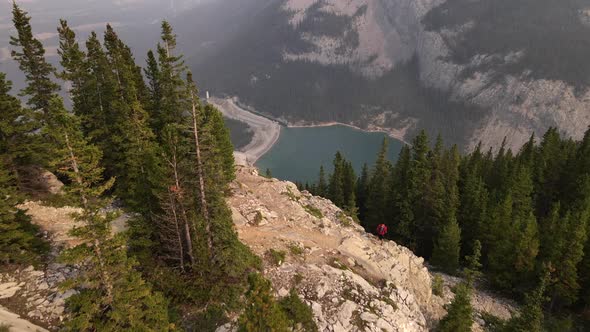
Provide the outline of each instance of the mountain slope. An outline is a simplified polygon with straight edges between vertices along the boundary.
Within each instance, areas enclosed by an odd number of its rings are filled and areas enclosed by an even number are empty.
[[[315,122],[342,121],[364,127],[405,128],[406,137],[411,137],[418,129],[425,128],[465,147],[472,146],[481,139],[486,146],[497,146],[506,135],[511,147],[518,148],[533,132],[542,133],[550,126],[556,126],[569,135],[580,137],[590,122],[588,85],[590,81],[589,68],[583,63],[590,51],[589,0],[500,1],[437,0],[267,0],[233,36],[222,42],[210,56],[189,59],[207,89],[216,94],[236,95],[260,111],[291,122]]]

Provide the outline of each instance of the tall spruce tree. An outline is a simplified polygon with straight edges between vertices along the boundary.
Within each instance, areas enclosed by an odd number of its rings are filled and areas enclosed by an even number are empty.
[[[442,332],[470,332],[473,321],[472,315],[473,311],[471,304],[471,295],[472,291],[468,284],[462,283],[456,286],[454,290],[455,296],[453,300],[447,308],[447,314],[440,322],[437,331]]]
[[[41,262],[41,256],[48,247],[46,243],[37,236],[39,232],[38,228],[31,224],[31,219],[24,211],[15,207],[22,202],[18,194],[14,177],[5,163],[3,159],[0,159],[0,265],[7,264],[36,264]]]
[[[73,112],[79,116],[83,116],[87,110],[91,107],[88,102],[86,85],[89,80],[90,73],[86,59],[86,54],[80,48],[79,44],[76,39],[76,34],[68,25],[67,21],[62,19],[57,29],[59,37],[59,46],[58,53],[61,59],[60,63],[63,69],[58,75],[58,77],[71,83],[71,87],[69,93],[73,103]]]
[[[71,235],[80,239],[82,244],[64,251],[61,257],[67,264],[77,264],[80,268],[79,276],[64,282],[65,288],[76,288],[80,291],[66,301],[72,315],[65,325],[65,329],[79,331],[111,330],[132,331],[140,330],[151,331],[162,331],[168,329],[168,322],[166,302],[161,295],[152,293],[151,288],[134,269],[135,262],[127,257],[125,249],[125,238],[123,234],[112,235],[111,223],[117,216],[112,212],[103,212],[109,202],[102,198],[102,194],[109,189],[113,181],[102,182],[102,170],[99,165],[101,157],[100,150],[87,142],[82,133],[78,119],[64,109],[61,99],[53,97],[49,106],[54,117],[48,127],[57,145],[55,163],[60,171],[71,180],[72,184],[68,187],[69,193],[79,200],[82,211],[75,215],[75,219],[82,224],[71,231]]]
[[[42,112],[41,121],[46,122],[50,116],[49,111],[49,104],[52,97],[59,89],[59,86],[51,80],[51,75],[55,73],[54,67],[45,60],[45,50],[41,42],[34,37],[30,21],[30,16],[17,5],[16,2],[13,2],[13,22],[17,35],[10,37],[10,43],[14,48],[11,53],[14,60],[18,62],[20,70],[25,74],[27,85],[21,92],[21,96],[28,96],[27,104],[33,108],[33,110]]]
[[[361,174],[357,181],[356,192],[356,204],[358,208],[358,216],[360,220],[364,220],[366,217],[366,209],[367,199],[369,188],[369,170],[368,165],[364,162],[361,172]]]
[[[391,212],[389,213],[392,220],[392,232],[395,239],[406,246],[415,247],[413,228],[413,209],[409,194],[411,184],[409,175],[411,159],[411,151],[409,145],[404,145],[401,150],[397,161],[392,173],[390,192],[391,203],[390,208]]]
[[[323,166],[324,165],[320,166],[319,176],[316,191],[316,193],[313,193],[319,196],[326,197],[328,194],[328,185],[326,181],[326,176],[325,171]]]
[[[389,181],[391,170],[391,164],[387,158],[388,144],[387,139],[383,139],[381,148],[378,154],[376,163],[372,172],[367,198],[366,209],[366,217],[362,224],[368,231],[373,232],[379,224],[389,222],[387,211],[387,209],[389,202],[388,198],[389,188]]]
[[[429,140],[425,131],[421,131],[412,144],[412,157],[409,170],[409,179],[408,198],[412,211],[413,219],[411,227],[411,232],[413,239],[409,240],[415,245],[416,253],[423,256],[430,255],[428,248],[432,246],[432,238],[425,238],[430,228],[429,221],[429,211],[427,197],[425,191],[430,189],[431,171],[429,158],[428,158],[430,150],[429,145]],[[437,184],[438,188],[435,192],[440,191],[440,184]]]
[[[34,115],[30,110],[22,108],[19,100],[10,94],[12,83],[6,80],[6,75],[0,72],[0,159],[13,178],[17,187],[22,190],[27,188],[28,177],[26,169],[29,165],[41,163],[38,157],[41,151],[45,151],[46,142],[37,135],[33,135],[38,128],[39,124]]]
[[[543,331],[544,316],[543,311],[543,305],[545,302],[545,291],[550,278],[550,274],[548,269],[546,269],[537,287],[530,293],[526,297],[524,306],[521,307],[520,314],[510,319],[503,330],[503,332],[539,332]]]
[[[337,152],[333,161],[333,171],[330,177],[328,188],[329,192],[329,198],[335,205],[339,207],[343,207],[345,203],[344,188],[343,189],[344,179],[344,159],[341,153]]]

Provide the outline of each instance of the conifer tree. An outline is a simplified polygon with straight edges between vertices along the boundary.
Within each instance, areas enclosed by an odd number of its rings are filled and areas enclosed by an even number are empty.
[[[159,70],[154,72],[155,67],[149,70],[157,75],[159,92],[161,97],[158,104],[159,108],[152,113],[154,125],[154,132],[159,133],[164,126],[171,123],[176,123],[183,117],[182,98],[184,83],[182,78],[182,74],[186,69],[184,65],[183,56],[175,54],[176,48],[176,36],[173,32],[172,28],[167,21],[163,21],[161,27],[161,42],[157,46],[158,62]],[[152,95],[151,100],[158,96]],[[153,67],[152,63],[148,68]],[[150,60],[148,56],[148,66]]]
[[[6,75],[0,72],[0,160],[11,174],[18,189],[25,189],[27,181],[27,177],[25,167],[32,164],[41,163],[38,159],[39,151],[45,150],[46,143],[36,135],[32,135],[38,128],[38,123],[35,119],[34,115],[30,110],[22,108],[19,100],[10,94],[12,83],[6,80]]]
[[[41,42],[34,37],[30,21],[30,16],[24,11],[14,2],[12,11],[13,17],[13,21],[17,34],[10,37],[10,43],[14,48],[11,53],[14,60],[18,62],[20,70],[25,74],[27,85],[21,92],[21,96],[29,96],[27,104],[32,107],[34,111],[42,111],[41,121],[46,122],[51,115],[49,113],[49,104],[52,97],[59,89],[58,85],[52,81],[51,76],[55,71],[54,67],[45,60],[45,50]]]
[[[60,24],[57,29],[60,41],[59,46],[58,53],[61,59],[60,61],[63,71],[57,76],[71,83],[71,87],[69,91],[73,104],[73,112],[79,116],[81,116],[91,107],[88,103],[87,90],[85,86],[89,80],[90,73],[86,59],[86,54],[80,48],[79,44],[76,40],[76,35],[65,20],[60,20]]]
[[[357,181],[356,192],[356,200],[357,200],[356,204],[358,208],[358,215],[360,220],[364,220],[366,217],[366,210],[367,198],[369,187],[369,170],[368,166],[365,162],[362,169],[361,174]]]
[[[339,207],[343,207],[345,203],[345,199],[343,186],[344,168],[344,160],[340,152],[337,152],[333,161],[333,171],[330,177],[329,186],[329,198],[335,205]]]
[[[319,196],[326,197],[328,194],[328,184],[327,186],[325,171],[323,165],[320,168],[318,182],[316,192],[315,194]]]
[[[525,304],[521,309],[519,315],[515,316],[507,322],[505,329],[502,331],[509,332],[539,332],[543,331],[544,316],[542,307],[545,302],[545,293],[547,284],[550,278],[549,268],[548,270],[547,267],[538,285],[531,293],[526,296]]]
[[[402,244],[415,248],[413,229],[413,208],[409,197],[410,181],[409,175],[411,159],[411,151],[409,146],[405,144],[402,148],[395,166],[392,172],[392,177],[390,191],[390,196],[392,202],[390,216],[392,220],[394,238]]]
[[[152,293],[151,287],[142,280],[138,272],[133,270],[135,262],[127,257],[125,250],[125,235],[112,235],[111,223],[117,216],[112,212],[102,212],[108,203],[101,197],[104,191],[109,189],[113,181],[102,182],[102,170],[99,166],[101,154],[97,148],[87,143],[80,129],[78,119],[73,115],[68,113],[63,106],[61,99],[53,97],[49,106],[54,116],[49,128],[57,146],[55,163],[58,169],[72,181],[68,191],[72,195],[78,198],[83,211],[74,217],[83,225],[72,229],[71,234],[81,240],[82,244],[64,251],[62,258],[66,263],[80,265],[80,272],[78,276],[65,282],[63,287],[70,288],[81,287],[81,291],[68,299],[67,303],[71,313],[71,318],[65,325],[66,330],[84,331],[109,330],[134,331],[138,330],[153,331],[168,330],[168,323],[166,303],[161,295]]]
[[[429,256],[428,248],[432,245],[432,238],[425,238],[430,227],[428,214],[430,210],[427,205],[425,190],[430,190],[431,171],[429,157],[429,140],[425,131],[421,131],[412,144],[412,157],[408,174],[409,181],[408,196],[409,204],[412,208],[413,221],[411,227],[412,241],[416,246],[416,254],[424,256]],[[437,187],[436,192],[440,192],[440,183],[434,183]]]
[[[246,295],[246,308],[239,320],[240,326],[238,331],[243,332],[258,332],[260,331],[285,332],[290,330],[288,318],[274,299],[271,290],[271,283],[258,274],[252,274],[249,278],[250,288]]]
[[[80,118],[83,130],[90,142],[96,145],[103,151],[104,157],[104,162],[107,174],[113,176],[117,173],[116,168],[119,163],[123,160],[121,148],[121,138],[119,126],[122,121],[122,114],[113,108],[113,100],[115,99],[116,89],[115,79],[106,55],[96,33],[92,32],[86,43],[87,54],[85,61],[89,71],[86,82],[82,85],[83,91],[80,95],[84,95],[87,101],[87,108],[75,108],[76,113]]]
[[[154,131],[163,126],[158,121],[160,112],[162,108],[162,102],[161,73],[157,60],[152,50],[148,51],[146,61],[147,67],[143,70],[148,82],[147,86],[149,101],[146,109],[149,114],[151,127]]]
[[[437,331],[442,332],[470,332],[473,321],[472,315],[473,311],[471,304],[471,288],[466,283],[461,283],[454,288],[455,296],[453,300],[447,308],[447,314],[440,322]]]
[[[135,210],[149,216],[153,212],[152,207],[157,205],[157,199],[154,194],[161,171],[161,167],[157,158],[158,150],[154,135],[148,124],[149,120],[141,102],[138,85],[141,85],[136,76],[137,67],[134,63],[128,47],[120,40],[111,26],[107,25],[104,40],[107,51],[106,55],[115,78],[115,94],[110,106],[112,110],[116,110],[116,115],[112,120],[114,125],[111,129],[110,147],[113,151],[112,157],[115,167],[112,172],[118,177],[116,192]]]
[[[388,143],[387,139],[383,139],[380,151],[378,154],[376,163],[372,172],[367,198],[366,209],[367,207],[366,217],[364,221],[364,225],[366,230],[373,232],[377,226],[382,223],[387,223],[389,220],[387,213],[387,209],[389,202],[388,198],[389,190],[389,181],[391,170],[391,163],[387,160]]]
[[[35,264],[40,262],[40,255],[47,249],[47,245],[37,236],[39,230],[31,224],[30,217],[26,215],[24,211],[15,207],[22,202],[17,193],[14,178],[2,159],[0,159],[0,264]]]
[[[480,261],[481,257],[481,244],[479,240],[475,240],[473,247],[473,251],[471,255],[465,257],[466,268],[464,270],[464,275],[469,285],[473,288],[474,283],[476,278],[480,276],[482,273],[481,271],[482,265]]]
[[[348,161],[344,161],[342,169],[342,187],[344,202],[343,209],[350,215],[356,218],[358,213],[358,209],[356,203],[356,177],[352,163]]]
[[[461,231],[456,220],[453,218],[447,222],[439,233],[437,241],[435,245],[432,257],[432,263],[442,268],[446,273],[454,273],[459,266],[460,245]]]

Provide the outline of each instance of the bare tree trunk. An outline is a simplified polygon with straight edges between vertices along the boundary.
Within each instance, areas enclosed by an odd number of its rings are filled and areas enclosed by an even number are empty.
[[[175,194],[178,198],[179,206],[181,213],[183,217],[183,220],[185,231],[186,244],[189,257],[192,265],[196,264],[195,263],[192,239],[186,210],[185,210],[181,200],[182,190],[178,173],[177,161],[176,154],[175,150],[173,154],[173,159],[171,163],[173,169],[177,191]],[[195,233],[196,235],[196,229],[194,229]]]
[[[196,160],[196,167],[199,183],[199,191],[201,204],[201,208],[205,222],[205,227],[207,239],[207,244],[210,256],[212,255],[213,249],[213,245],[211,229],[211,222],[206,197],[204,181],[204,175],[200,151],[199,140],[199,136],[197,123],[196,104],[195,98],[194,91],[191,90],[192,113],[193,127],[193,131],[195,144]]]
[[[181,232],[180,230],[178,216],[177,216],[173,193],[169,193],[171,208],[173,214],[174,222],[174,226],[175,234],[177,239],[179,255],[180,266],[182,271],[184,272],[185,271],[184,266],[184,250],[182,240]],[[188,256],[192,259],[192,255]]]
[[[107,303],[112,303],[113,299],[113,285],[108,274],[105,269],[105,265],[104,260],[100,246],[102,246],[100,242],[97,238],[94,242],[94,246],[93,250],[95,253],[98,260],[103,283],[107,294]]]
[[[83,186],[82,179],[80,175],[79,169],[76,157],[72,146],[70,142],[69,137],[67,133],[64,134],[66,145],[68,149],[70,157],[70,162],[75,174],[75,180],[78,185]],[[89,208],[88,207],[88,202],[86,196],[82,193],[80,193],[83,207],[85,209]]]

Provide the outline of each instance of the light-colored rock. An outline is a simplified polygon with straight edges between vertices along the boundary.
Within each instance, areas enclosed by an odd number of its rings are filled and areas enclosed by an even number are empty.
[[[15,295],[16,292],[21,289],[21,285],[20,287],[16,282],[6,282],[8,283],[0,284],[0,299],[10,298]]]

